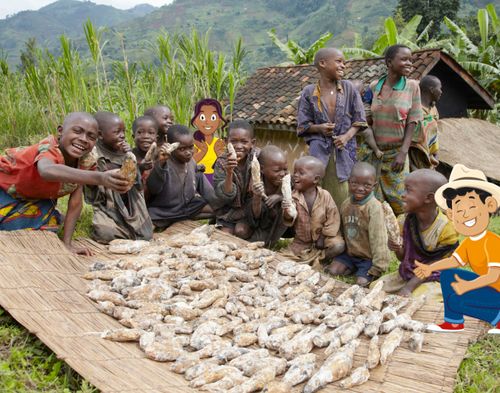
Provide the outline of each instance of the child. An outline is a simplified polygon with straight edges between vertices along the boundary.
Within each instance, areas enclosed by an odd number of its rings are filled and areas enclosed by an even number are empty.
[[[155,119],[150,116],[142,116],[135,119],[133,123],[132,128],[135,145],[135,147],[132,151],[137,159],[138,167],[140,171],[143,183],[145,182],[153,165],[153,160],[145,161],[145,156],[152,144],[152,143],[157,141],[158,125]]]
[[[297,215],[294,219],[290,213],[290,207],[284,203],[283,210],[284,225],[295,228],[295,238],[284,253],[300,262],[314,265],[318,268],[318,262],[328,262],[334,257],[342,253],[346,247],[340,231],[340,218],[338,210],[332,197],[327,191],[318,186],[325,173],[324,164],[318,159],[311,156],[304,156],[295,161],[294,165],[293,182],[294,190],[292,194],[293,203],[296,205]]]
[[[166,139],[166,135],[169,127],[173,125],[174,121],[174,116],[170,108],[164,105],[156,105],[145,110],[144,115],[153,117],[156,121],[158,125],[157,144],[159,148],[165,143]]]
[[[146,182],[149,194],[148,207],[149,213],[156,228],[163,229],[175,222],[188,219],[212,218],[214,214],[210,204],[215,203],[215,195],[212,187],[202,173],[196,171],[196,164],[193,159],[194,142],[193,137],[187,127],[180,125],[172,125],[167,132],[167,138],[168,144],[164,144],[160,149],[158,160],[155,164]],[[171,143],[179,142],[179,147],[170,154],[167,149]]]
[[[94,213],[92,225],[92,239],[102,243],[108,243],[114,239],[141,239],[150,240],[152,236],[152,223],[148,214],[142,190],[142,185],[139,174],[135,183],[125,194],[97,186],[85,188],[85,196],[87,203],[92,205]],[[97,170],[102,171],[119,168],[122,166],[127,151],[130,151],[130,147],[125,141],[125,127],[122,119],[116,114],[109,112],[97,112],[95,116],[99,129],[99,138],[96,145],[97,151]]]
[[[228,126],[228,143],[232,144],[236,152],[236,158],[226,153],[216,160],[214,167],[214,176],[213,181],[215,193],[223,205],[216,212],[217,220],[217,224],[221,226],[223,231],[244,239],[248,239],[252,233],[250,226],[246,217],[246,213],[245,209],[251,198],[251,163],[254,156],[258,155],[258,151],[254,146],[255,141],[253,128],[246,120],[235,120]]]
[[[283,177],[288,173],[287,160],[285,153],[279,148],[273,145],[269,145],[261,149],[258,160],[260,164],[262,183],[258,184],[253,184],[252,188],[253,192],[248,215],[250,225],[253,229],[253,233],[248,241],[264,241],[267,248],[273,246],[281,237],[285,232],[287,228],[283,223],[281,202],[283,198],[281,191]]]
[[[410,169],[413,170],[421,168],[435,168],[439,163],[437,156],[438,150],[438,122],[439,114],[435,106],[442,94],[442,88],[441,81],[436,77],[432,75],[427,75],[421,79],[419,86],[420,86],[423,118],[417,125],[409,152],[410,164]]]
[[[194,134],[195,144],[195,150],[194,159],[199,165],[203,165],[207,179],[213,184],[213,175],[214,171],[213,167],[217,158],[223,154],[225,148],[225,144],[223,140],[216,137],[215,134],[217,130],[226,126],[227,122],[223,117],[221,104],[217,100],[209,98],[198,101],[195,106],[195,113],[190,123],[198,129]]]
[[[5,156],[0,157],[0,230],[41,229],[57,231],[61,218],[56,206],[58,198],[69,194],[68,208],[64,221],[63,242],[68,249],[78,254],[91,255],[87,248],[78,248],[72,245],[71,239],[82,208],[82,184],[99,185],[121,192],[126,191],[128,183],[125,178],[116,171],[95,172],[95,158],[91,153],[98,136],[98,129],[96,121],[90,114],[81,112],[67,115],[62,125],[58,127],[58,137],[51,136],[32,146],[21,148],[8,149]]]
[[[387,245],[387,233],[385,229],[384,214],[381,203],[374,197],[373,189],[376,184],[376,175],[375,168],[367,163],[357,163],[353,168],[349,181],[349,189],[351,197],[342,204],[340,214],[342,219],[344,236],[346,244],[346,252],[334,258],[327,271],[334,275],[347,275],[355,272],[357,278],[356,285],[366,286],[375,278],[380,277],[388,267],[390,259],[390,254]]]
[[[494,327],[487,332],[493,334],[500,334],[500,236],[487,230],[491,215],[496,212],[500,204],[500,187],[488,182],[483,172],[457,164],[452,170],[449,183],[443,185],[434,193],[437,205],[444,210],[458,232],[466,238],[450,257],[428,265],[417,262],[414,273],[422,280],[430,276],[436,271],[442,271],[440,280],[444,303],[444,324],[427,326],[427,330],[439,332],[456,332],[464,329],[464,314],[490,323]],[[470,264],[472,271],[456,268]]]
[[[297,131],[299,137],[304,137],[305,141],[309,146],[309,153],[320,160],[326,168],[326,175],[323,181],[323,188],[330,192],[335,202],[339,206],[349,196],[347,181],[356,159],[356,143],[354,137],[359,130],[367,126],[361,97],[350,81],[340,79],[344,76],[345,62],[343,54],[340,50],[333,48],[321,48],[317,52],[313,61],[320,74],[319,83],[309,85],[304,88],[299,99],[297,115]]]
[[[376,143],[373,131],[369,126],[363,130],[357,131],[356,138],[358,148],[357,153],[357,161],[370,162],[373,153],[378,160],[382,157],[383,153],[378,147]],[[367,124],[370,125],[371,121],[371,109],[372,93],[370,89],[366,89],[364,83],[360,80],[352,80],[352,84],[361,96],[366,116]]]
[[[384,282],[384,290],[389,293],[396,292],[403,296],[408,296],[425,281],[439,281],[439,272],[435,273],[426,280],[419,279],[413,272],[416,260],[428,264],[451,254],[458,244],[458,236],[452,224],[444,214],[437,207],[434,196],[436,192],[447,180],[443,175],[435,171],[427,169],[420,169],[409,174],[405,181],[405,191],[402,197],[406,216],[401,216],[403,245],[399,246],[389,241],[389,247],[396,255],[401,262],[398,271],[381,278]]]

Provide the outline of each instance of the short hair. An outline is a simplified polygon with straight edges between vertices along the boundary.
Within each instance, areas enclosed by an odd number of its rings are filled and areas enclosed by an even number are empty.
[[[320,61],[326,60],[328,57],[332,55],[332,53],[338,53],[342,54],[343,52],[339,49],[331,47],[327,47],[329,48],[320,48],[315,54],[314,59],[314,63],[313,63],[317,68],[319,65]]]
[[[153,122],[155,128],[158,129],[158,123],[154,117],[147,115],[143,115],[145,116],[140,116],[135,119],[132,125],[132,130],[134,135],[141,121],[148,121]]]
[[[71,112],[64,118],[62,127],[65,128],[68,123],[73,121],[75,119],[80,118],[88,120],[94,123],[98,126],[99,126],[95,117],[90,114],[86,112]]]
[[[169,106],[159,104],[152,107],[148,108],[144,111],[144,115],[147,116],[155,117],[157,113],[160,108],[165,108],[170,111],[172,110],[168,107]]]
[[[397,44],[387,47],[384,53],[385,62],[387,63],[389,60],[393,60],[401,48],[402,49],[407,49],[411,51],[411,50],[412,49],[405,45],[401,44]]]
[[[99,111],[94,114],[94,117],[97,122],[99,130],[102,132],[106,131],[110,124],[113,120],[117,119],[121,121],[122,120],[119,115],[108,111]]]
[[[448,208],[452,208],[452,201],[458,196],[463,196],[470,192],[475,192],[479,197],[482,203],[485,203],[486,199],[492,196],[492,194],[484,190],[472,187],[461,187],[456,189],[452,188],[446,188],[443,192],[443,196],[446,202]]]
[[[421,92],[427,91],[428,92],[432,88],[437,87],[441,82],[439,78],[433,75],[426,75],[421,79],[419,84]]]
[[[410,178],[416,178],[421,179],[423,184],[420,187],[426,192],[431,193],[435,193],[441,186],[445,185],[448,181],[444,175],[437,171],[426,168],[425,168],[415,170],[407,175],[407,179]]]
[[[299,163],[303,163],[304,165],[313,166],[315,174],[319,176],[321,180],[325,175],[325,173],[326,169],[324,164],[317,158],[313,156],[302,156],[295,161],[294,166],[298,164]]]
[[[222,112],[222,108],[220,103],[218,100],[210,98],[206,98],[199,101],[195,104],[194,113],[194,114],[190,122],[191,126],[195,127],[194,126],[194,122],[199,115],[201,111],[202,106],[212,106],[216,109],[217,113],[222,121],[223,121],[223,125],[220,128],[222,129],[226,127],[227,123],[227,122],[224,118]]]
[[[360,171],[367,172],[370,176],[377,177],[377,173],[375,167],[369,163],[365,162],[356,162],[352,168],[350,176],[352,176],[353,175],[355,171]]]
[[[286,159],[286,153],[276,145],[267,145],[261,149],[258,158],[258,160],[261,165],[262,166],[266,164],[267,160],[271,157],[277,157],[281,155]]]
[[[168,144],[169,143],[173,143],[177,141],[178,136],[183,135],[191,135],[190,129],[185,126],[179,124],[175,124],[168,128],[166,135]]]
[[[251,138],[253,139],[254,137],[254,131],[253,127],[248,121],[241,119],[236,119],[229,124],[228,129],[228,135],[229,137],[230,132],[235,129],[243,129],[249,132]]]

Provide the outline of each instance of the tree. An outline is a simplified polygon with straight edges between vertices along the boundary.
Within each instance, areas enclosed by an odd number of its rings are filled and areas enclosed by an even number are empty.
[[[288,39],[286,43],[281,41],[276,35],[275,28],[267,32],[272,41],[281,51],[287,55],[289,62],[283,63],[281,65],[298,64],[310,64],[314,61],[314,56],[318,49],[323,48],[326,44],[333,36],[333,34],[329,32],[323,34],[319,39],[314,42],[307,48],[302,48],[295,40]]]
[[[416,15],[422,15],[422,25],[427,26],[432,21],[433,23],[429,30],[429,37],[432,38],[436,37],[440,31],[440,24],[444,17],[447,17],[451,19],[455,18],[460,7],[460,0],[399,0],[398,7],[405,21],[409,21]],[[420,34],[423,30],[423,27],[422,30],[417,30]]]

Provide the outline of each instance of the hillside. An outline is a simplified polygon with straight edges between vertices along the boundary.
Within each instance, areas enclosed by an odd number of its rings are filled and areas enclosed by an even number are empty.
[[[52,49],[58,46],[58,39],[62,33],[73,39],[83,35],[82,24],[89,18],[97,26],[113,26],[140,17],[157,9],[147,4],[137,6],[129,10],[120,10],[110,6],[96,4],[89,1],[59,0],[36,11],[23,11],[0,21],[0,47],[7,56],[8,62],[12,64],[19,62],[19,51],[30,37],[36,37],[37,43],[41,46]]]
[[[7,55],[10,64],[18,64],[20,50],[29,37],[36,37],[39,45],[47,47],[54,53],[58,52],[58,38],[63,32],[73,39],[74,46],[85,52],[87,49],[81,25],[88,17],[98,26],[112,27],[105,37],[109,42],[105,49],[105,55],[109,58],[121,58],[120,45],[115,33],[120,32],[124,34],[129,60],[149,62],[155,57],[150,48],[160,32],[188,32],[195,28],[200,32],[210,31],[211,46],[215,49],[229,52],[236,39],[241,36],[249,53],[247,64],[250,69],[260,66],[279,63],[285,60],[283,55],[270,41],[267,35],[268,30],[275,28],[279,37],[294,39],[304,46],[308,46],[324,32],[329,31],[335,34],[330,45],[340,46],[352,44],[354,33],[359,33],[368,40],[379,32],[382,20],[393,12],[398,0],[254,0],[250,3],[245,0],[222,0],[218,1],[194,0],[176,0],[172,4],[158,8],[144,5],[125,11],[92,3],[72,0],[60,0],[37,11],[24,11],[0,22],[0,47]],[[486,0],[462,0],[462,9],[468,11]]]

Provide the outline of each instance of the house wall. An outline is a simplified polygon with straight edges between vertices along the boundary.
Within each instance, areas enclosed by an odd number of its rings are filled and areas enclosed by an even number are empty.
[[[287,158],[290,171],[293,165],[294,160],[304,155],[307,155],[308,149],[302,138],[298,138],[294,129],[286,130],[274,130],[263,128],[255,128],[256,145],[261,148],[271,144],[277,146],[287,153]]]
[[[439,112],[440,118],[460,118],[467,117],[468,96],[470,88],[460,77],[441,62],[439,62],[432,70],[429,74],[438,77],[442,84],[442,89],[443,93],[436,105]]]

